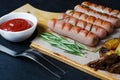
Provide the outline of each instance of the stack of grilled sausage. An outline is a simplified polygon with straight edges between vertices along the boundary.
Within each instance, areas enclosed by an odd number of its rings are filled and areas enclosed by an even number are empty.
[[[120,25],[120,11],[111,9],[112,8],[104,7],[104,6],[93,3],[86,1],[82,3],[75,6],[74,9],[75,10],[69,10],[65,12],[67,13],[61,13],[58,18],[59,19],[52,19],[49,21],[48,22],[48,27],[53,31],[59,34],[70,38],[79,42],[88,46],[96,46],[100,39],[104,39],[106,36],[111,34],[116,27],[117,29]]]

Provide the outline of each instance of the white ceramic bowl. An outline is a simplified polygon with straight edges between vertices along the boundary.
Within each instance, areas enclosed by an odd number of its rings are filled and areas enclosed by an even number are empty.
[[[7,31],[0,29],[0,32],[1,36],[5,38],[6,40],[14,42],[19,42],[27,39],[32,35],[36,28],[37,24],[37,18],[33,15],[28,13],[22,12],[13,12],[15,13],[10,13],[0,18],[0,24],[1,24],[6,21],[13,19],[18,18],[26,19],[32,22],[33,24],[33,26],[28,29],[21,31],[14,32],[8,31]]]

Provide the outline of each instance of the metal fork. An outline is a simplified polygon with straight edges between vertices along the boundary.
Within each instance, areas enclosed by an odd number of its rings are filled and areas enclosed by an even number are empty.
[[[1,51],[10,55],[14,57],[26,57],[36,62],[48,71],[53,75],[57,77],[57,78],[61,78],[61,76],[65,74],[65,71],[53,63],[44,56],[39,52],[35,50],[31,49],[29,49],[21,53],[18,53],[0,44],[0,51]]]

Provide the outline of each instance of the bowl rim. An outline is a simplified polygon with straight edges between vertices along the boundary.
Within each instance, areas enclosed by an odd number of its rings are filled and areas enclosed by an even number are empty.
[[[24,30],[18,31],[12,32],[14,31],[8,31],[0,29],[0,35],[2,30],[2,32],[11,33],[19,33],[23,32],[36,28],[38,21],[37,22],[37,17],[35,15],[25,12],[13,12],[9,13],[1,17],[0,18],[1,21],[3,19],[14,14],[22,14],[20,15],[25,14],[33,17],[36,21],[34,23],[32,20],[28,19],[30,21],[33,23],[32,27],[29,28]],[[25,18],[21,18],[21,17],[18,16],[18,18],[20,18],[20,19],[24,19],[27,20]],[[5,21],[11,20],[11,19],[9,19]],[[16,18],[12,18],[15,19],[17,18],[17,17]],[[5,22],[4,20],[3,22]],[[1,24],[2,24],[2,23],[1,22]]]

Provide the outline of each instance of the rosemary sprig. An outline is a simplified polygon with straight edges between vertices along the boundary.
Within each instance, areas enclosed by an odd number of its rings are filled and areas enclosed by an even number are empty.
[[[65,50],[65,51],[75,55],[83,56],[81,55],[85,54],[81,51],[83,50],[88,50],[86,47],[76,42],[71,42],[65,38],[61,36],[55,34],[49,33],[44,33],[40,35],[41,38],[46,41],[52,45],[62,49]]]

